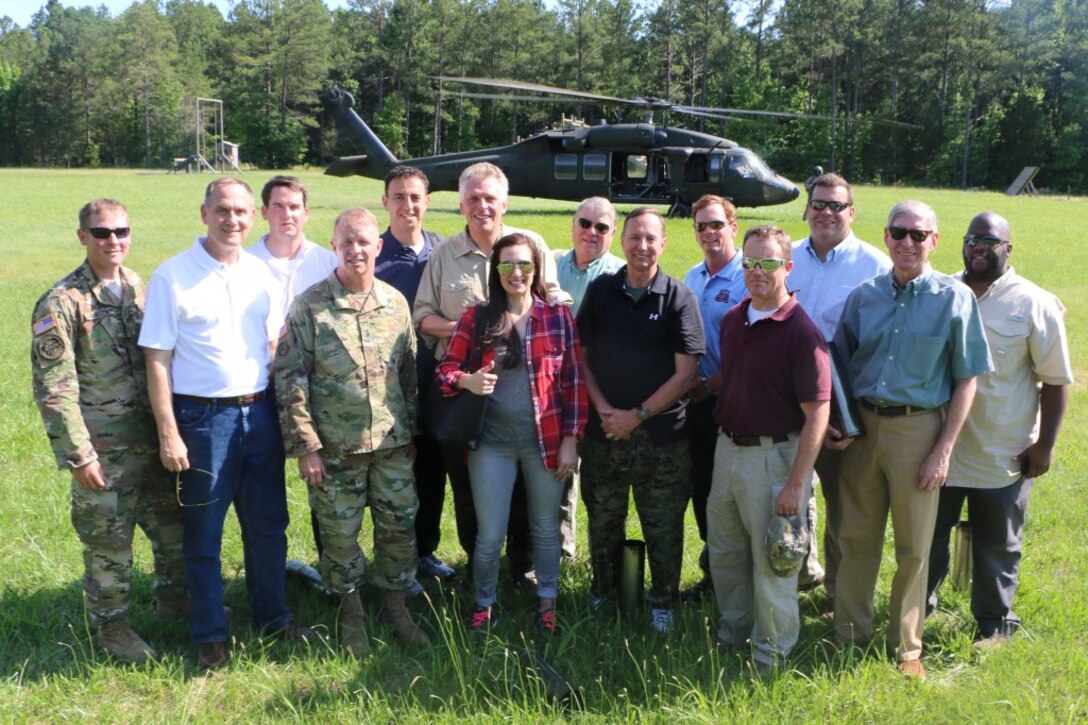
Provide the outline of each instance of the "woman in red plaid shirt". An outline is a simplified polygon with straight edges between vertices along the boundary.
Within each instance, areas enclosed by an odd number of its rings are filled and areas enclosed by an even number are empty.
[[[560,556],[558,515],[565,481],[577,464],[576,442],[583,434],[589,407],[575,322],[567,306],[546,304],[544,285],[539,274],[543,264],[539,250],[522,234],[511,234],[498,240],[491,251],[487,302],[468,309],[459,321],[436,372],[439,387],[445,395],[464,393],[490,396],[479,448],[469,453],[468,464],[479,527],[473,561],[476,608],[468,626],[475,631],[493,625],[498,619],[496,600],[501,548],[506,536],[512,492],[519,465],[526,483],[531,535],[540,602],[537,625],[546,632],[557,631],[554,602],[557,595]]]

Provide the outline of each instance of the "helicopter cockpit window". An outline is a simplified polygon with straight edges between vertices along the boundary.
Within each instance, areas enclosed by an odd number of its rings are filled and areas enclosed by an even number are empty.
[[[736,149],[730,156],[730,169],[735,172],[745,177],[762,179],[771,178],[774,174],[758,156],[744,149]]]
[[[711,154],[709,158],[708,171],[708,181],[713,184],[719,183],[721,179],[722,161],[722,156],[718,154]]]
[[[646,179],[648,172],[648,161],[646,155],[631,155],[627,157],[626,171],[628,179]]]
[[[585,154],[583,157],[583,179],[587,181],[600,181],[606,179],[607,167],[608,163],[606,154]]]
[[[555,157],[555,178],[558,180],[577,180],[578,158],[577,154],[557,154]]]

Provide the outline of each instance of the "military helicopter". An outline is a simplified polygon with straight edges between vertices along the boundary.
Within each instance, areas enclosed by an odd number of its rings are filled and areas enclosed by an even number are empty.
[[[670,216],[688,216],[691,204],[703,194],[717,194],[730,199],[738,206],[754,207],[786,203],[798,198],[799,190],[792,182],[771,170],[757,154],[727,139],[700,132],[652,123],[653,111],[668,111],[734,122],[738,114],[794,118],[829,118],[791,113],[687,106],[651,98],[624,99],[510,80],[442,76],[439,81],[466,83],[562,96],[556,97],[463,93],[465,97],[544,102],[571,102],[570,99],[644,109],[647,114],[645,122],[591,125],[575,124],[542,132],[507,146],[398,161],[355,111],[353,95],[334,86],[321,97],[336,122],[338,137],[366,154],[341,157],[327,167],[325,174],[344,177],[358,175],[380,179],[396,164],[414,165],[426,172],[432,190],[456,190],[460,173],[469,165],[486,160],[500,167],[509,179],[511,195],[578,201],[590,196],[603,196],[616,203],[668,204]]]

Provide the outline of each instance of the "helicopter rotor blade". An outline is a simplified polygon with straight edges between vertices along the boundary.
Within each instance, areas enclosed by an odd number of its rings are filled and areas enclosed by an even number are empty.
[[[563,103],[574,105],[577,101],[567,98],[559,98],[540,96],[531,96],[475,93],[471,92],[449,91],[444,91],[444,95],[451,97],[455,96],[480,100],[503,100],[532,102]]]
[[[630,105],[639,105],[637,101],[579,91],[575,91],[539,84],[506,79],[498,79],[463,77],[435,76],[431,78],[445,82],[454,82],[487,86],[492,87],[553,94],[594,101]]]
[[[674,108],[671,110],[681,113],[694,116],[730,122],[751,123],[753,119],[747,119],[734,116],[730,116],[710,113],[698,110],[682,108]]]

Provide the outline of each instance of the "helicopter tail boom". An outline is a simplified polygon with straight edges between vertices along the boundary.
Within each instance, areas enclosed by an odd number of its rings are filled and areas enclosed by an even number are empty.
[[[366,151],[366,155],[342,157],[327,168],[325,174],[337,176],[361,175],[376,178],[382,178],[386,172],[399,162],[396,158],[354,110],[354,98],[350,93],[338,87],[333,87],[321,95],[321,99],[335,120],[339,138],[348,140],[360,150]]]

